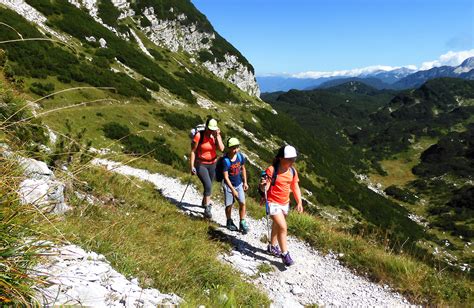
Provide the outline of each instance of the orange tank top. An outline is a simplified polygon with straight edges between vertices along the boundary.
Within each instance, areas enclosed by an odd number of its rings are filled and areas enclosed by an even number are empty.
[[[267,196],[268,201],[274,203],[285,205],[290,202],[290,197],[291,187],[295,185],[299,181],[298,174],[294,168],[294,176],[290,167],[286,172],[278,174],[276,178],[275,185],[271,185],[268,191]],[[271,166],[266,169],[266,173],[269,180],[271,181],[275,167]]]
[[[203,138],[201,144],[197,146],[196,153],[197,157],[201,164],[213,164],[216,160],[217,156],[216,149],[216,143],[213,135],[207,137],[205,133],[202,138]],[[198,143],[201,135],[201,132],[197,132],[199,133],[196,133],[193,139],[193,143]]]

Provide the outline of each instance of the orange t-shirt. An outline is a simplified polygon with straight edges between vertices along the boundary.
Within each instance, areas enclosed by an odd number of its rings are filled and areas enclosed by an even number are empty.
[[[197,157],[202,164],[213,164],[216,160],[217,156],[216,151],[216,143],[213,135],[212,134],[209,138],[204,133],[203,138],[203,139],[200,145],[196,150]],[[193,139],[194,144],[199,142],[201,132],[197,132],[199,133],[196,133]]]
[[[285,205],[290,202],[290,192],[292,188],[299,182],[298,174],[294,168],[294,177],[290,167],[286,172],[277,175],[275,185],[271,185],[268,191],[267,196],[267,201],[275,203]],[[271,166],[266,169],[267,178],[271,181],[275,167]]]

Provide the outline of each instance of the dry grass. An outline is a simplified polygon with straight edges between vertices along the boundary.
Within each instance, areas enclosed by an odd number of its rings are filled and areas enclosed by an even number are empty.
[[[418,304],[441,305],[472,305],[474,300],[474,291],[472,281],[469,276],[445,271],[441,268],[433,268],[403,252],[398,254],[393,251],[388,241],[385,247],[379,246],[377,239],[371,242],[364,238],[339,231],[333,229],[316,218],[307,214],[299,215],[291,214],[289,218],[289,232],[303,239],[319,250],[342,253],[341,261],[351,268],[379,283],[387,284],[397,291],[403,294],[413,302]]]
[[[34,285],[40,285],[44,283],[41,279],[30,274],[35,263],[41,256],[41,251],[47,246],[43,244],[38,244],[42,238],[42,227],[46,223],[45,218],[34,205],[21,205],[16,190],[22,178],[21,171],[16,161],[12,159],[6,158],[0,154],[0,273],[0,304],[30,305],[35,303],[34,294],[32,287]]]
[[[176,207],[167,201],[149,184],[105,171],[99,168],[82,171],[77,177],[82,181],[87,182],[94,195],[102,200],[109,200],[112,196],[114,201],[101,205],[75,204],[75,210],[57,225],[69,239],[83,247],[104,254],[116,269],[126,275],[138,277],[144,286],[157,288],[162,292],[173,292],[185,298],[188,306],[205,305],[215,307],[224,305],[241,306],[257,306],[268,305],[268,299],[250,283],[244,281],[237,272],[227,265],[222,264],[216,257],[221,253],[229,249],[228,245],[212,238],[213,225],[207,221],[191,219],[177,211]],[[222,303],[223,295],[229,299]]]

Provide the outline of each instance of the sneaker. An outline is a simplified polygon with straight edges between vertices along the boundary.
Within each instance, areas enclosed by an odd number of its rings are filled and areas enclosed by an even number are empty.
[[[272,246],[274,245],[268,244],[267,248],[267,252],[272,255],[277,257],[281,255],[281,252],[278,245]]]
[[[209,204],[204,207],[204,217],[211,219],[212,217],[212,212],[211,214],[212,206],[213,205]]]
[[[243,234],[247,234],[249,230],[249,227],[246,221],[247,220],[241,220],[239,225],[240,229],[240,230],[242,233]]]
[[[282,261],[286,266],[290,266],[294,264],[294,262],[291,257],[288,251],[285,255],[281,254]]]
[[[231,231],[237,231],[238,229],[236,225],[234,223],[232,219],[227,219],[226,228]]]

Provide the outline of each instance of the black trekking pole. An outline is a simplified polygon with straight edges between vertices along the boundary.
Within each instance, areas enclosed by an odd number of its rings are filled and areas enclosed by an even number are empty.
[[[265,189],[265,202],[266,216],[267,226],[267,230],[268,236],[267,234],[269,244],[271,245],[271,238],[269,222],[269,214],[270,214],[268,201],[267,196],[267,192]]]
[[[269,216],[270,212],[269,207],[267,196],[267,191],[265,186],[264,191],[264,197],[266,214],[267,230],[267,235],[268,241],[271,245],[271,239],[269,221]],[[261,177],[267,177],[266,172],[264,171],[261,172]]]
[[[186,192],[191,182],[191,178],[189,178],[188,182],[184,191],[181,199],[178,205],[180,208],[182,203],[182,202],[184,198]]]

